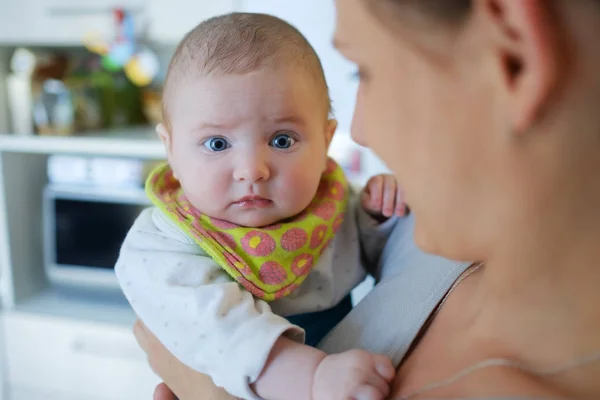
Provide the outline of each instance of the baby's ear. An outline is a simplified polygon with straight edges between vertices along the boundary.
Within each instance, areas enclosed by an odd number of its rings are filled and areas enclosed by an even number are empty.
[[[329,149],[333,136],[337,128],[338,124],[337,120],[335,119],[330,119],[327,121],[326,128],[325,136],[326,138],[326,148]]]
[[[172,161],[171,142],[171,135],[167,128],[164,124],[160,123],[155,128],[156,132],[163,143],[169,164],[173,167]],[[173,174],[176,179],[175,171],[173,171]]]
[[[157,123],[155,130],[167,150],[170,149],[171,145],[170,140],[170,134],[165,125],[161,123],[159,123],[158,125]]]

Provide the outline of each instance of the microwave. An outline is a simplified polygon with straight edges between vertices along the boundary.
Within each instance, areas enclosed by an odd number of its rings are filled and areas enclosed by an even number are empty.
[[[64,284],[81,286],[114,287],[118,286],[114,271],[114,266],[118,258],[121,246],[127,233],[142,210],[151,205],[142,187],[115,187],[89,186],[77,184],[49,184],[43,190],[43,232],[44,264],[50,282],[54,284]]]

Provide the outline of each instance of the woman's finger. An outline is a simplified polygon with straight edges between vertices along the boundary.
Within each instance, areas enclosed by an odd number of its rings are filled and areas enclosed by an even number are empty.
[[[154,392],[153,399],[154,400],[177,400],[176,396],[174,394],[168,387],[165,383],[160,383],[156,388]]]

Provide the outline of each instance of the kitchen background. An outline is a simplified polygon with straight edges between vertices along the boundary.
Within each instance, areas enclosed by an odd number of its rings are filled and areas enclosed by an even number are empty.
[[[138,212],[147,204],[141,185],[150,166],[165,158],[162,146],[155,136],[153,126],[160,121],[160,96],[166,65],[178,41],[201,20],[232,11],[268,12],[288,20],[304,33],[322,58],[339,126],[330,154],[340,162],[354,183],[363,184],[369,176],[386,168],[371,152],[353,143],[349,133],[357,83],[353,77],[354,67],[339,56],[331,45],[334,22],[333,0],[0,0],[0,298],[2,303],[0,338],[0,400],[149,399],[158,380],[150,371],[130,332],[134,316],[117,289],[112,268],[121,239]],[[368,290],[371,283],[367,281],[355,294],[356,301]]]

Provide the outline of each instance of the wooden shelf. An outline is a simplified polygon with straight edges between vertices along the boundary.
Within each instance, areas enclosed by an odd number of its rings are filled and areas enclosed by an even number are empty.
[[[69,136],[65,137],[47,136],[26,136],[6,134],[0,134],[0,152],[5,152],[39,154],[71,154],[97,156],[127,157],[149,159],[165,159],[164,147],[151,128],[135,128],[125,130],[90,133],[83,136]]]

